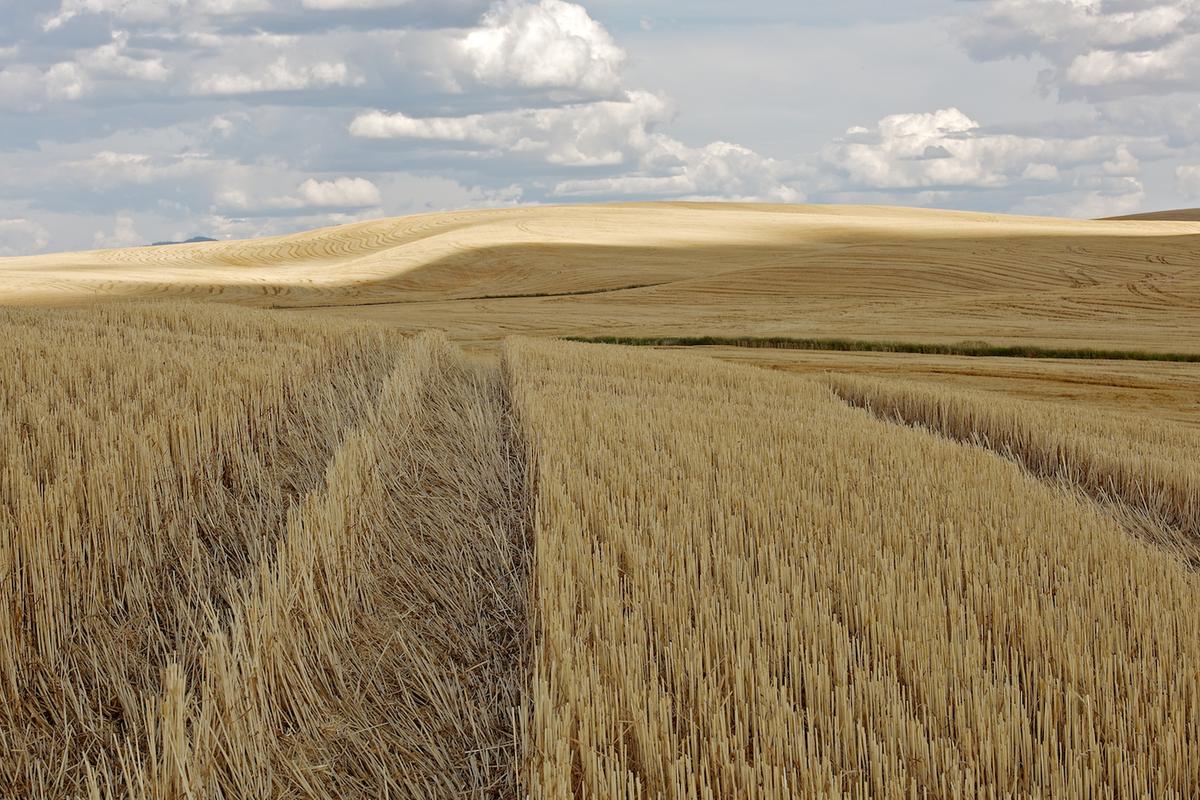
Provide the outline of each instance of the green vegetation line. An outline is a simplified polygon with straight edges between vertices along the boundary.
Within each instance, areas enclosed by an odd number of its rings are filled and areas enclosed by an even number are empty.
[[[652,283],[648,284],[640,284],[559,292],[552,292],[509,294],[486,295],[474,297],[451,299],[476,300],[501,299],[555,297],[562,297],[597,294],[612,293],[634,289],[647,288],[662,285],[661,283]]]
[[[568,336],[564,340],[583,343],[662,347],[691,347],[714,346],[847,352],[874,352],[986,357],[1122,360],[1200,363],[1200,354],[1095,349],[1091,348],[1061,348],[1032,345],[995,345],[984,342],[965,342],[950,344],[935,344],[823,338],[757,337],[722,337],[716,336],[674,337]]]

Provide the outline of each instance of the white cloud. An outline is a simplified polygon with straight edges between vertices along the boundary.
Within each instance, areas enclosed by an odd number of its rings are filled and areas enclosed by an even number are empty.
[[[982,12],[966,18],[961,33],[970,54],[983,59],[1036,55],[1044,57],[1052,66],[1042,76],[1043,85],[1060,89],[1064,94],[1111,96],[1116,93],[1150,93],[1194,88],[1200,80],[1200,4],[1195,0],[1126,0],[1122,2],[1103,2],[1099,0],[988,0]]]
[[[296,91],[360,85],[364,78],[352,75],[346,63],[325,61],[307,65],[292,64],[286,56],[281,56],[260,71],[212,74],[201,78],[193,83],[193,92],[202,95],[231,95],[269,92]]]
[[[1175,174],[1177,191],[1189,199],[1200,199],[1200,165],[1184,165],[1177,167]]]
[[[402,113],[390,114],[377,110],[358,115],[349,126],[351,134],[360,138],[381,139],[414,139],[472,143],[493,146],[502,145],[515,138],[511,132],[506,138],[504,130],[517,130],[523,120],[533,115],[534,111],[512,112],[502,112],[453,117],[412,118]]]
[[[1051,181],[1061,169],[1088,164],[1101,165],[1109,175],[1133,175],[1139,166],[1122,137],[1092,136],[1073,139],[984,132],[978,123],[954,107],[929,113],[896,114],[880,120],[874,130],[835,141],[822,152],[823,160],[857,186],[872,189],[903,189],[947,187],[1001,188],[1022,180]]]
[[[95,83],[95,76],[162,82],[170,76],[170,71],[160,57],[136,58],[127,54],[128,35],[118,30],[112,34],[112,42],[94,49],[77,52],[75,60],[58,62],[42,70],[27,64],[0,69],[0,107],[26,111],[38,111],[48,103],[77,100],[90,93]]]
[[[1140,162],[1130,151],[1127,145],[1121,144],[1117,148],[1113,158],[1104,162],[1102,167],[1105,174],[1115,176],[1134,176],[1138,174],[1140,167]]]
[[[1021,176],[1023,180],[1036,181],[1055,181],[1059,179],[1060,173],[1057,167],[1053,164],[1037,163],[1031,163],[1026,167]]]
[[[117,248],[134,246],[145,243],[144,237],[136,230],[134,217],[127,213],[122,213],[117,215],[112,232],[96,231],[93,237],[93,245],[98,248]]]
[[[218,115],[211,120],[209,128],[216,135],[222,138],[229,138],[234,132],[236,128],[236,123],[226,115]]]
[[[1066,68],[1064,77],[1068,83],[1081,87],[1095,87],[1121,83],[1133,83],[1141,81],[1180,81],[1186,78],[1185,59],[1186,51],[1192,44],[1185,41],[1166,49],[1154,51],[1130,52],[1094,50],[1075,57]]]
[[[370,9],[387,8],[401,6],[411,2],[411,0],[302,0],[302,6],[309,9],[322,10]]]
[[[224,15],[266,11],[271,8],[271,0],[61,0],[58,11],[45,19],[43,29],[49,32],[57,29],[77,17],[85,15],[108,15],[119,21],[140,23],[163,22],[179,18],[185,11],[199,14]]]
[[[376,206],[381,203],[381,195],[377,186],[369,180],[362,178],[340,177],[330,181],[319,181],[309,178],[299,186],[299,197],[308,207],[327,207],[358,208]]]
[[[458,45],[470,72],[476,80],[486,85],[572,89],[604,94],[616,91],[620,86],[620,71],[626,55],[605,28],[591,18],[583,6],[558,0],[541,0],[535,3],[509,0],[495,4],[482,20],[482,25],[465,36]]]
[[[553,108],[529,109],[454,117],[418,118],[375,111],[359,115],[350,126],[350,133],[361,138],[434,140],[470,144],[490,150],[539,154],[549,163],[568,166],[616,166],[627,162],[632,156],[645,152],[651,145],[650,131],[657,124],[670,118],[671,110],[665,99],[648,92],[632,91],[621,101],[600,101]]]
[[[555,187],[553,194],[560,197],[587,197],[631,195],[792,203],[804,200],[803,192],[789,182],[796,170],[792,165],[765,157],[743,146],[724,142],[714,142],[702,148],[690,148],[668,137],[658,136],[652,149],[642,156],[644,170],[639,174],[629,174],[609,178],[563,181]],[[655,166],[666,167],[665,174],[656,174]]]
[[[670,119],[673,110],[665,99],[648,92],[630,91],[622,101],[598,101],[560,107],[452,117],[420,118],[374,111],[359,115],[350,126],[351,134],[364,138],[425,140],[457,143],[495,153],[529,153],[551,164],[572,167],[624,167],[631,170],[609,177],[559,181],[551,193],[557,197],[612,196],[625,195],[797,201],[803,195],[786,180],[796,171],[792,165],[766,157],[735,143],[717,142],[696,149],[653,130],[657,125]]]
[[[1101,187],[1088,189],[1066,206],[1066,216],[1093,219],[1101,217],[1114,217],[1140,210],[1146,199],[1146,192],[1140,181],[1133,178],[1123,178],[1105,182]]]
[[[110,75],[148,81],[165,81],[170,75],[170,71],[161,58],[134,58],[126,55],[128,36],[125,32],[114,32],[112,42],[80,55],[78,62],[90,71]]]
[[[78,100],[88,91],[88,79],[78,65],[72,62],[60,62],[44,70],[24,64],[8,68],[0,68],[0,108],[21,111],[39,111],[51,102]]]
[[[256,193],[253,186],[261,182],[265,176],[243,171],[240,175],[229,176],[238,183],[227,185],[216,194],[217,208],[223,213],[253,213],[257,214],[275,212],[292,214],[322,209],[360,209],[376,207],[383,201],[379,188],[372,181],[362,178],[339,177],[325,181],[309,178],[300,183],[293,193],[271,196],[263,196]]]
[[[106,150],[98,152],[86,159],[65,162],[64,166],[73,176],[86,175],[95,185],[108,186],[124,184],[146,185],[160,181],[175,180],[215,170],[220,166],[202,155],[193,154],[165,157],[154,157],[144,154],[115,152]]]
[[[49,242],[49,234],[40,224],[24,218],[0,219],[0,256],[8,256],[24,254],[41,250],[45,248]]]
[[[86,78],[78,66],[70,62],[63,62],[54,65],[46,72],[45,77],[46,95],[53,100],[75,100],[80,98],[86,90]]]

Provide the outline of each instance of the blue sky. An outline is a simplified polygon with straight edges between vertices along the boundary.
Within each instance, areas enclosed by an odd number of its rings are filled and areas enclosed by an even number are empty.
[[[844,0],[832,3],[690,0],[14,0],[0,1],[0,255],[137,244],[160,239],[265,235],[380,216],[506,204],[690,198],[801,202],[868,202],[1088,217],[1200,203],[1200,0]]]

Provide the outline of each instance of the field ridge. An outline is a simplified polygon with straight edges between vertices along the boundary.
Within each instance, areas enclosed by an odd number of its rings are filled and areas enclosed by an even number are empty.
[[[728,347],[807,350],[838,352],[869,352],[980,357],[1148,361],[1200,363],[1200,353],[1188,353],[1042,346],[1037,344],[999,345],[985,342],[934,343],[866,340],[839,338],[821,338],[734,336],[563,336],[562,340],[580,343],[649,347]]]

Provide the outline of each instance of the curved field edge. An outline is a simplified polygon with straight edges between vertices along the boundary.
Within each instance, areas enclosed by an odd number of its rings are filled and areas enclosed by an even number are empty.
[[[1182,353],[1086,348],[1068,348],[1033,345],[995,345],[984,342],[934,343],[862,340],[837,338],[752,337],[707,336],[663,337],[613,336],[565,336],[562,340],[572,342],[629,346],[662,347],[702,347],[723,346],[727,347],[859,352],[900,353],[973,357],[1150,361],[1193,363],[1200,362],[1200,353]]]
[[[536,458],[533,587],[536,630],[524,750],[531,797],[619,796],[892,797],[926,796],[1191,797],[1199,790],[1195,754],[1200,735],[1196,659],[1200,654],[1200,623],[1187,611],[1200,597],[1200,581],[1171,557],[1130,537],[1117,521],[1070,491],[1049,487],[997,454],[884,421],[845,405],[821,383],[674,355],[517,339],[505,353],[517,413]]]
[[[1136,416],[1108,414],[1092,410],[1087,413],[1060,404],[1012,399],[988,393],[932,387],[911,382],[881,380],[845,375],[830,375],[824,380],[840,398],[885,420],[918,426],[959,441],[977,444],[1014,460],[1039,477],[1072,485],[1098,501],[1117,504],[1128,512],[1132,529],[1192,565],[1200,565],[1200,434],[1186,426]]]

